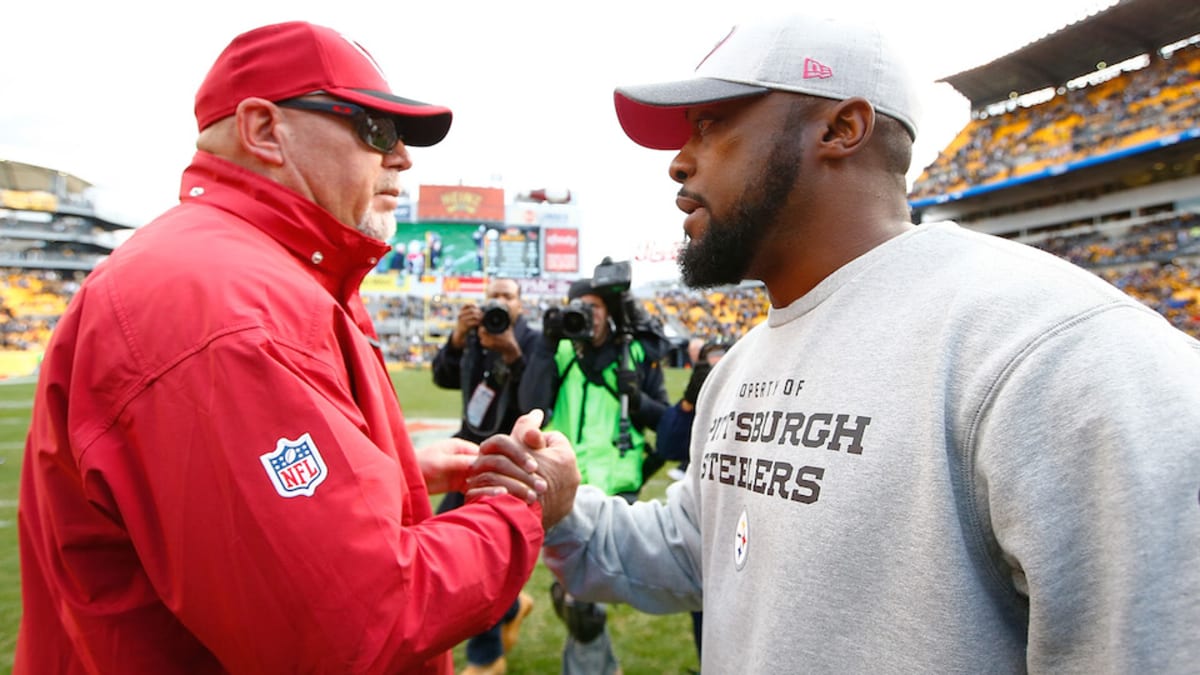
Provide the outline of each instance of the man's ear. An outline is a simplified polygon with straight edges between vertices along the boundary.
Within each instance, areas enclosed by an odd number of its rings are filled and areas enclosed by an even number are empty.
[[[823,114],[828,127],[818,147],[818,154],[824,158],[841,159],[856,153],[863,147],[873,134],[876,114],[872,105],[860,96],[839,101]]]
[[[242,100],[238,105],[236,111],[236,126],[239,142],[245,152],[265,164],[272,166],[282,166],[284,160],[280,135],[283,122],[282,114],[278,107],[266,99],[252,97]]]

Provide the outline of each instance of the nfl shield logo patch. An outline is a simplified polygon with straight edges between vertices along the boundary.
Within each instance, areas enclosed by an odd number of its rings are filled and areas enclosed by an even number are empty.
[[[261,455],[260,459],[277,492],[283,497],[312,496],[316,488],[326,477],[327,469],[320,452],[307,432],[295,440],[282,438],[277,441],[275,451]]]

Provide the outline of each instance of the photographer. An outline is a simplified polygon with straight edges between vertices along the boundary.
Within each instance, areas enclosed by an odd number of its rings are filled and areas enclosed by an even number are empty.
[[[545,339],[530,361],[520,388],[522,406],[547,410],[547,429],[560,431],[569,438],[575,450],[582,481],[634,502],[651,465],[661,465],[644,438],[644,430],[655,428],[669,404],[660,363],[665,340],[644,314],[638,311],[628,291],[628,263],[605,263],[597,268],[594,278],[577,280],[569,289],[567,307],[547,310],[543,325]],[[569,628],[563,655],[563,673],[613,673],[618,668],[605,625],[606,611],[602,604],[576,602],[556,583],[550,588],[556,612]]]
[[[539,332],[529,327],[523,317],[519,285],[513,279],[494,279],[488,284],[485,304],[481,306],[471,303],[461,306],[454,331],[434,358],[432,370],[434,383],[441,388],[462,390],[462,426],[453,436],[478,443],[497,433],[509,433],[515,421],[525,410],[518,405],[517,388],[525,368],[525,354],[531,354],[541,342]],[[475,674],[504,672],[506,665],[505,653],[515,644],[519,625],[532,609],[533,599],[523,591],[499,623],[488,630],[469,639],[466,648],[468,667],[463,673]],[[438,507],[439,514],[463,505],[464,496],[461,492],[449,492]]]
[[[656,429],[657,455],[665,461],[679,461],[679,468],[672,468],[668,473],[672,480],[684,480],[690,461],[690,451],[693,425],[695,417],[695,407],[702,387],[713,367],[720,361],[731,346],[727,343],[714,341],[702,344],[691,359],[694,367],[682,397],[676,404],[668,408],[661,418]],[[702,638],[702,611],[691,611],[693,638],[699,656],[701,652]]]
[[[719,341],[705,342],[697,351],[697,355],[692,359],[693,367],[682,398],[665,412],[656,428],[657,455],[664,461],[679,461],[678,468],[671,469],[668,474],[672,480],[682,480],[690,461],[689,453],[692,425],[696,403],[700,389],[712,368],[725,354],[731,345]]]

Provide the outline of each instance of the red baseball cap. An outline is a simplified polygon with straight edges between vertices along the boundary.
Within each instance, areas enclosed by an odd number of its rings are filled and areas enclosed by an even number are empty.
[[[362,46],[332,29],[304,22],[287,22],[258,28],[237,36],[219,56],[198,90],[195,101],[195,115],[200,130],[234,113],[239,103],[250,96],[277,101],[319,92],[375,110],[393,114],[405,145],[421,147],[435,145],[446,136],[452,122],[452,112],[447,108],[400,97],[393,94],[378,64]]]

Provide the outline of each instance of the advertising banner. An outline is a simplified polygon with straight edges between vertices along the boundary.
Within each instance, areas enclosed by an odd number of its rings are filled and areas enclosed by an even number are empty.
[[[523,279],[518,282],[523,298],[544,298],[559,302],[567,296],[572,281],[568,279],[551,279],[542,278],[538,279]]]
[[[469,221],[476,223],[502,224],[505,220],[504,190],[500,188],[422,185],[419,194],[417,219],[424,222],[458,222]]]
[[[485,280],[481,277],[445,277],[443,280],[442,289],[445,294],[452,295],[466,295],[475,297],[482,296],[486,293],[486,285]]]
[[[366,275],[360,287],[360,292],[365,295],[370,294],[405,294],[411,292],[411,286],[408,276],[392,272],[383,274],[373,273]]]
[[[579,272],[579,233],[577,229],[559,228],[545,228],[545,272],[574,273]]]

